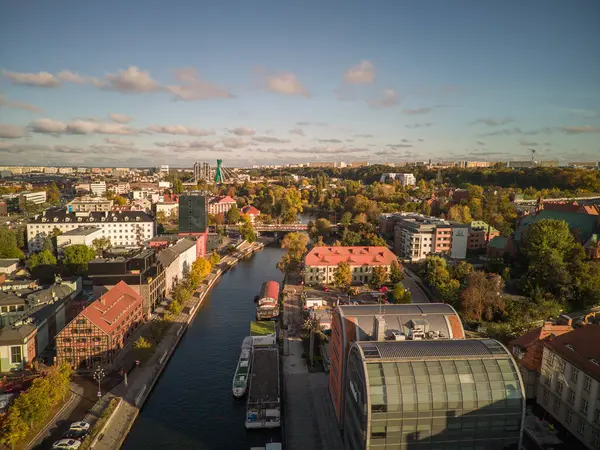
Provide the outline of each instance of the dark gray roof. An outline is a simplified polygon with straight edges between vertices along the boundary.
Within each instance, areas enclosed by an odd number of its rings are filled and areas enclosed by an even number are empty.
[[[19,263],[19,259],[0,259],[0,267],[5,268],[7,268],[15,264],[17,264]]]
[[[159,260],[164,267],[168,267],[176,260],[179,255],[193,247],[197,246],[196,245],[195,241],[188,239],[182,239],[174,245],[161,251],[158,255]]]
[[[24,304],[26,303],[25,299],[22,298],[15,295],[11,293],[0,293],[0,305],[4,306],[9,305],[19,305]]]
[[[18,327],[7,326],[1,329],[0,330],[0,345],[15,345],[22,344],[25,338],[35,330],[37,330],[35,326],[30,324],[26,324]]]
[[[152,222],[153,220],[147,213],[139,211],[105,212],[73,212],[69,213],[66,209],[60,209],[56,210],[47,210],[44,215],[38,215],[33,219],[29,223],[53,223],[56,217],[58,223],[63,223],[70,219],[69,223],[101,223],[103,218],[105,222]],[[82,219],[80,222],[78,218]]]
[[[433,340],[411,341],[384,341],[374,342],[368,341],[355,343],[361,348],[366,359],[371,360],[375,359],[398,360],[450,359],[475,357],[480,359],[485,358],[510,358],[508,351],[498,341],[486,339],[484,340]]]
[[[97,227],[83,227],[83,226],[75,229],[64,232],[61,236],[86,236],[98,231],[102,230],[101,229]]]
[[[46,289],[40,290],[28,295],[26,299],[34,304],[40,304],[63,299],[69,296],[74,292],[69,286],[65,285],[53,285]]]

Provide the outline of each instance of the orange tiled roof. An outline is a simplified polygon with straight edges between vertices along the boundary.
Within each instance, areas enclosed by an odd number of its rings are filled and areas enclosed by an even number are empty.
[[[549,341],[544,344],[569,362],[599,381],[600,381],[600,344],[600,325],[590,324],[577,329]]]
[[[533,371],[540,372],[542,360],[544,342],[549,340],[556,336],[560,336],[566,333],[573,331],[573,327],[569,325],[555,325],[550,323],[546,323],[541,327],[535,329],[510,342],[509,345],[511,349],[516,346],[520,347],[524,350],[524,354],[518,363],[527,369]]]
[[[255,215],[260,215],[260,211],[256,208],[254,206],[248,205],[250,206],[244,206],[241,210],[242,214]]]
[[[384,265],[389,265],[396,260],[396,256],[386,247],[380,246],[338,246],[336,247],[315,247],[305,256],[305,264],[308,266],[336,266],[341,262],[347,262],[352,265],[367,265],[371,266]]]

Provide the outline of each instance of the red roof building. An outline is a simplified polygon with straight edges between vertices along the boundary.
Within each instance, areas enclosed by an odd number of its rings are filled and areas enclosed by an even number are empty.
[[[65,362],[74,369],[92,370],[99,366],[108,366],[112,364],[115,357],[124,346],[144,319],[142,310],[143,298],[132,288],[122,281],[81,311],[56,337],[57,359],[59,363]]]
[[[246,205],[248,206],[244,206],[241,210],[242,215],[248,215],[250,219],[251,222],[254,223],[255,219],[261,214],[259,210],[255,207],[250,205]]]
[[[229,196],[223,196],[219,197],[213,197],[209,200],[208,209],[209,214],[218,214],[227,212],[237,203],[236,200]]]
[[[320,283],[324,283],[328,284],[333,282],[334,271],[338,264],[342,262],[348,262],[352,271],[352,281],[358,283],[365,283],[369,281],[371,277],[373,267],[382,266],[389,272],[391,263],[397,260],[396,256],[387,247],[379,246],[339,246],[335,247],[315,247],[305,256],[305,271],[304,280],[306,284]]]

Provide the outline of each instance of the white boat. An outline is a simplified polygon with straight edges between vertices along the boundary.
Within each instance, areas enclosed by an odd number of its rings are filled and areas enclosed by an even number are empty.
[[[250,365],[252,348],[253,338],[251,337],[245,337],[241,347],[241,351],[237,367],[232,384],[232,389],[233,395],[237,398],[244,396],[247,390],[248,381],[248,377],[250,370]]]

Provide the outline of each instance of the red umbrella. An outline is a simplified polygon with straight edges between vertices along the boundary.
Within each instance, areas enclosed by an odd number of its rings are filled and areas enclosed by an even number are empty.
[[[380,288],[380,292],[382,293],[386,293],[388,292],[388,288],[385,286],[384,286]]]

